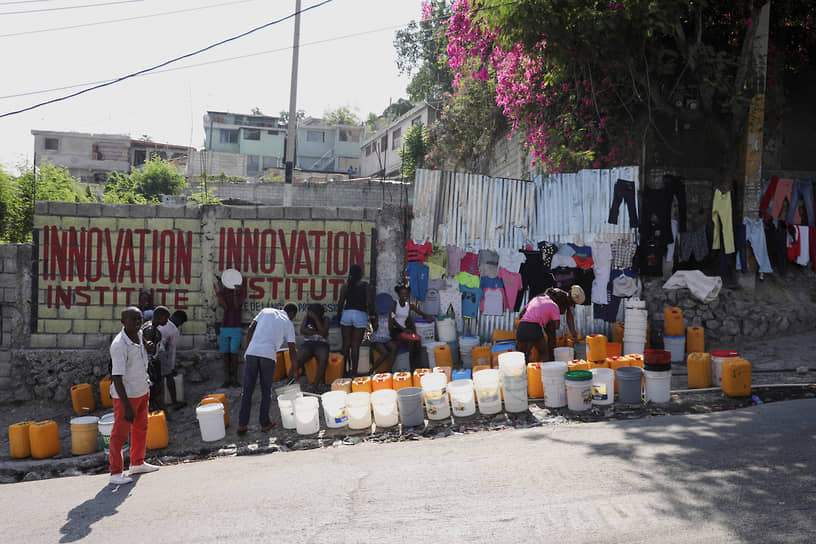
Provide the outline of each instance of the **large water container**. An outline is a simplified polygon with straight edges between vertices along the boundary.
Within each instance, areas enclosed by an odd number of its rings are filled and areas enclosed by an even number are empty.
[[[346,396],[346,406],[349,419],[348,425],[350,429],[360,430],[370,428],[372,420],[370,397],[370,393],[366,392],[354,392]]]
[[[107,377],[100,380],[99,386],[100,400],[103,407],[107,407],[109,408],[113,406],[113,402],[110,393],[111,381],[111,377]]]
[[[472,360],[472,349],[479,345],[479,336],[463,336],[459,338],[459,350],[461,363],[464,368],[472,368],[473,363]]]
[[[219,402],[214,403],[200,404],[196,409],[196,416],[199,423],[201,435],[203,441],[216,441],[225,438],[224,413],[223,405]]]
[[[670,336],[681,336],[685,334],[685,329],[682,310],[678,307],[666,307],[664,310],[664,334]]]
[[[740,358],[726,359],[722,364],[722,389],[725,394],[732,397],[743,397],[751,395],[751,365],[747,360]]]
[[[296,399],[302,397],[302,392],[298,391],[291,391],[278,395],[277,399],[279,410],[281,417],[282,424],[285,429],[295,429],[297,426],[297,421],[295,415],[295,408],[294,403]]]
[[[415,321],[415,331],[420,337],[420,342],[424,345],[425,343],[435,341],[435,325],[433,321],[427,321],[421,318],[417,318]]]
[[[552,361],[540,364],[540,372],[544,399],[546,407],[556,408],[566,406],[567,402],[566,396],[565,379],[565,375],[568,370],[568,364],[563,361]]]
[[[81,383],[71,387],[70,391],[72,400],[73,408],[76,414],[86,414],[95,410],[95,402],[92,388],[90,384],[86,383]]]
[[[60,453],[60,447],[58,427],[56,422],[48,420],[34,423],[29,428],[29,432],[31,456],[38,459],[42,459],[55,456]]]
[[[444,342],[451,342],[457,339],[456,325],[455,318],[451,316],[440,316],[436,321],[438,340]]]
[[[410,427],[424,425],[424,419],[422,407],[422,389],[418,387],[406,387],[397,392],[398,396],[400,420],[403,427]]]
[[[499,371],[496,369],[485,369],[474,374],[473,380],[479,407],[479,412],[484,415],[490,415],[500,412],[502,407],[501,400],[499,377]]]
[[[224,424],[225,428],[229,427],[229,411],[227,402],[226,395],[221,393],[216,393],[207,395],[202,399],[201,404],[205,404],[219,402],[223,407],[223,412]]]
[[[346,407],[346,392],[342,390],[334,390],[322,394],[321,397],[323,408],[325,424],[329,428],[340,428],[345,427],[348,423],[348,417]]]
[[[446,391],[447,381],[445,374],[441,373],[430,373],[425,375],[421,379],[421,384],[428,417],[431,420],[442,420],[450,417],[450,410],[449,399]]]
[[[475,414],[476,409],[475,396],[472,379],[460,379],[451,381],[447,387],[452,410],[455,417],[466,417]]]
[[[374,392],[371,397],[371,403],[373,411],[375,424],[379,427],[391,427],[395,425],[399,422],[397,399],[397,392],[392,389],[382,389]]]
[[[71,437],[71,450],[73,455],[83,455],[95,452],[98,448],[98,422],[99,418],[94,416],[83,416],[70,419]]]
[[[704,328],[700,326],[691,326],[687,328],[686,335],[686,350],[688,353],[699,352],[705,352]]]
[[[35,423],[31,421],[25,421],[13,424],[9,426],[9,436],[10,454],[12,458],[24,458],[31,455],[29,428]]]
[[[296,424],[296,433],[303,435],[310,435],[318,432],[320,428],[319,417],[319,403],[316,397],[308,396],[310,397],[302,397],[295,399],[294,405]]]
[[[689,353],[687,360],[688,378],[688,386],[690,389],[697,388],[707,388],[711,386],[712,380],[712,372],[711,355],[707,353],[697,352]]]
[[[740,356],[739,351],[733,350],[716,350],[711,352],[712,368],[712,382],[714,387],[722,387],[722,366],[724,361],[737,358]]]
[[[146,445],[147,449],[152,450],[161,449],[167,447],[169,440],[169,436],[166,418],[164,411],[156,411],[148,414],[148,425],[146,441]],[[94,440],[96,433],[96,428],[94,428]]]

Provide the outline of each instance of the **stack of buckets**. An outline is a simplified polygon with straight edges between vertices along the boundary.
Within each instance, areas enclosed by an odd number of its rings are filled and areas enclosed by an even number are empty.
[[[677,307],[666,307],[664,310],[664,349],[671,354],[671,362],[683,362],[685,358],[685,348],[686,342],[685,329],[682,310]]]
[[[645,350],[644,355],[645,393],[646,402],[663,403],[668,402],[670,398],[671,380],[671,353],[665,350]]]
[[[472,349],[480,345],[480,340],[478,336],[463,336],[459,338],[459,351],[461,364],[463,368],[472,368],[473,364],[472,357]]]
[[[625,315],[623,343],[623,354],[636,354],[643,353],[646,345],[647,325],[647,318],[648,316],[644,301],[631,301],[626,304],[625,311]]]

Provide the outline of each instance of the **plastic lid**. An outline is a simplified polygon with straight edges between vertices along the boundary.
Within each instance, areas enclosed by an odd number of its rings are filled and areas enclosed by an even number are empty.
[[[232,289],[243,282],[241,273],[236,269],[230,268],[223,271],[221,277],[222,284],[228,289]]]
[[[664,334],[664,339],[681,339],[685,338],[685,335],[673,336]]]
[[[716,350],[711,352],[712,357],[726,358],[739,357],[740,354],[739,351],[733,350]]]
[[[566,373],[565,378],[566,380],[579,381],[592,380],[592,373],[587,370],[574,370]]]
[[[97,423],[99,420],[99,418],[95,416],[81,416],[83,417],[78,417],[70,419],[70,424],[84,424]]]

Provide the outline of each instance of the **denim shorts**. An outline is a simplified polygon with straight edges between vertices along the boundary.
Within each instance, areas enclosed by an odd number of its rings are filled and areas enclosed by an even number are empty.
[[[367,328],[368,324],[368,317],[366,313],[359,310],[347,309],[343,311],[340,323],[343,326],[353,326],[354,328],[363,329]]]
[[[242,327],[220,327],[219,342],[220,353],[232,353],[237,354],[240,350],[240,346],[242,338]]]

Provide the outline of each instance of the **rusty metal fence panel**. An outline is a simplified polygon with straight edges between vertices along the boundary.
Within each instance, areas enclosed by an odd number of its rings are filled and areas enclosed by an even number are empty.
[[[637,243],[635,225],[630,225],[626,206],[622,202],[617,226],[607,223],[615,182],[619,179],[633,180],[637,189],[638,166],[602,170],[583,170],[577,173],[537,176],[531,181],[419,169],[416,173],[414,211],[411,229],[411,238],[445,245],[450,244],[469,250],[509,248],[518,249],[541,240],[563,243],[569,242],[583,245],[596,241],[612,241],[626,235]],[[499,316],[480,316],[478,320],[465,320],[467,332],[489,338],[494,329],[513,329],[516,312],[508,311]],[[593,318],[592,305],[576,307],[574,314],[578,333],[610,333],[611,324]]]

